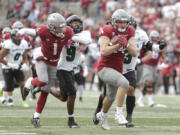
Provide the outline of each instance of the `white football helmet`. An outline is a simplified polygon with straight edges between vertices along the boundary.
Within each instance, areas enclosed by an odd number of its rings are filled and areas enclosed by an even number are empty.
[[[21,23],[23,22],[17,21],[13,23],[12,28],[13,29],[20,29],[24,28],[24,25]]]
[[[154,30],[152,31],[151,31],[149,36],[152,42],[158,42],[160,39],[160,33],[158,31]]]
[[[124,10],[123,9],[119,9],[115,11],[112,15],[112,24],[119,32],[123,32],[126,31],[126,30],[129,25],[130,17],[128,13]],[[126,26],[122,28],[117,26],[116,22],[118,21],[126,21],[127,23],[127,25]]]
[[[57,13],[53,13],[49,15],[47,19],[47,24],[49,29],[52,34],[58,37],[61,37],[65,35],[63,34],[66,30],[66,23],[65,19],[61,14]],[[60,30],[58,29],[61,28]]]
[[[11,33],[11,29],[8,27],[4,27],[2,31],[2,34],[5,34],[7,32]]]
[[[3,39],[5,37],[5,33],[11,33],[11,29],[9,27],[5,27],[4,29],[3,27],[2,34]]]

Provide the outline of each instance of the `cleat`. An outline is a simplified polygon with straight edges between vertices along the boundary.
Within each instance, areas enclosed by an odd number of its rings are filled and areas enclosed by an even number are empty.
[[[101,122],[101,125],[104,130],[110,130],[110,128],[107,121],[107,116],[106,116],[102,114],[104,113],[100,112],[96,114],[97,119]]]
[[[0,100],[1,103],[4,104],[6,103],[6,101],[5,97],[1,97]]]
[[[128,123],[126,125],[127,128],[134,127],[135,126],[133,122],[129,122],[128,120]]]
[[[80,128],[80,126],[75,122],[73,117],[69,117],[68,122],[69,129],[70,128]]]
[[[33,128],[40,128],[40,118],[32,118],[31,120],[31,124],[35,127]]]
[[[22,107],[27,108],[29,107],[28,103],[25,101],[23,101],[22,106]]]
[[[31,90],[25,87],[23,89],[23,99],[27,99],[26,98],[28,95],[30,91]]]
[[[126,118],[126,119],[128,122],[126,125],[127,128],[134,127],[135,125],[132,121],[132,114],[128,114]]]
[[[36,97],[36,93],[40,92],[40,87],[33,86],[30,90],[32,97]]]
[[[8,99],[7,107],[8,106],[14,106],[13,99],[9,98],[11,99]]]
[[[117,114],[116,112],[115,117],[115,119],[119,125],[126,125],[128,122],[125,118],[123,114]]]
[[[93,121],[94,125],[98,125],[99,123],[99,121],[96,116],[97,113],[95,113],[93,117]]]
[[[79,101],[82,102],[82,97],[79,97]]]
[[[154,101],[151,100],[148,104],[149,107],[154,107]]]

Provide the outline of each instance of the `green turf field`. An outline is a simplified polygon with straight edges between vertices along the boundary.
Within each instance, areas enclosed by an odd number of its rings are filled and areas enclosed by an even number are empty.
[[[21,100],[20,96],[19,91],[15,91],[14,99],[15,101],[15,107],[8,107],[5,105],[0,104],[0,135],[180,135],[180,96],[155,96],[154,99],[156,103],[162,104],[166,104],[168,108],[155,108],[157,107],[151,108],[146,106],[142,108],[136,106],[134,113],[134,121],[136,125],[134,128],[127,128],[124,126],[119,126],[114,120],[115,106],[115,102],[113,105],[109,113],[109,118],[108,120],[111,127],[111,131],[104,131],[100,125],[96,126],[92,123],[92,116],[94,112],[97,102],[99,93],[94,91],[86,91],[84,97],[83,102],[79,102],[78,99],[76,103],[75,114],[77,123],[82,127],[78,129],[69,129],[67,126],[67,117],[66,104],[59,101],[50,95],[49,95],[47,103],[45,108],[41,116],[41,128],[37,129],[33,128],[33,127],[30,123],[30,119],[35,110],[36,101],[28,101],[31,107],[27,108],[21,107]]]

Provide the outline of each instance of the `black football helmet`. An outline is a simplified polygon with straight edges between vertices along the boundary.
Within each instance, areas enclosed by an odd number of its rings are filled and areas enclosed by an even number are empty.
[[[78,16],[77,15],[73,15],[69,17],[66,19],[66,21],[67,25],[71,27],[73,29],[74,33],[80,33],[83,29],[83,23],[82,19]],[[73,22],[76,21],[80,22],[80,25],[79,25],[74,26],[76,27],[72,26],[72,22]]]
[[[137,23],[134,17],[132,15],[130,18],[129,24],[134,27],[135,30],[137,26]]]

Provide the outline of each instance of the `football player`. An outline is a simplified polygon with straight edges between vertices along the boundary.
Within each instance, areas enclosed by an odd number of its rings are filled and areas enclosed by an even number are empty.
[[[128,81],[122,74],[123,67],[122,67],[124,59],[125,53],[125,49],[127,49],[130,54],[135,57],[137,56],[137,51],[134,39],[134,35],[135,31],[133,27],[129,25],[130,16],[129,16],[125,10],[119,9],[113,13],[112,18],[112,25],[105,25],[101,31],[101,35],[99,40],[101,56],[98,67],[98,76],[106,83],[107,87],[106,97],[104,98],[101,112],[97,113],[96,115],[97,119],[101,121],[102,127],[102,128],[106,130],[110,130],[110,128],[107,121],[107,114],[116,96],[117,100],[117,105],[116,110],[115,119],[118,123],[122,125],[127,124],[127,120],[125,118],[123,114],[122,108],[125,96],[126,93],[129,87],[129,83]]]
[[[72,38],[72,42],[70,42],[68,46],[64,47],[63,47],[59,62],[58,61],[57,72],[57,78],[59,81],[60,93],[56,93],[59,91],[51,90],[51,94],[52,94],[58,98],[62,101],[67,101],[68,119],[68,126],[71,128],[77,128],[79,127],[77,123],[74,120],[74,107],[76,96],[76,89],[74,85],[75,78],[74,75],[73,69],[76,68],[77,68],[81,54],[80,50],[79,49],[80,45],[84,45],[82,46],[85,47],[89,44],[91,43],[91,35],[89,31],[83,31],[83,23],[82,19],[78,16],[77,15],[73,15],[69,17],[68,17],[66,21],[67,25],[71,27],[73,30],[75,34]]]
[[[155,79],[156,81],[157,71],[157,67],[160,57],[165,58],[165,54],[164,50],[163,50],[166,45],[166,43],[165,41],[160,39],[160,35],[158,31],[152,31],[150,34],[150,39],[153,43],[157,45],[157,47],[153,47],[152,50],[152,52],[148,54],[150,58],[149,60],[144,61],[144,66],[143,73],[142,77],[144,81],[142,82],[144,83],[143,94],[139,97],[138,102],[137,102],[139,106],[144,106],[144,95],[147,95],[148,101],[148,106],[153,107],[154,103],[153,98],[152,100],[153,90],[153,84]]]
[[[132,121],[132,114],[134,109],[135,103],[135,98],[134,91],[136,84],[135,70],[136,64],[142,62],[149,59],[147,59],[139,60],[136,55],[136,57],[131,56],[126,50],[125,57],[123,67],[123,74],[129,82],[130,84],[130,86],[127,92],[126,105],[127,116],[126,118],[128,122],[126,125],[126,127],[134,127],[134,123]],[[129,25],[133,26],[135,30],[135,38],[136,46],[139,53],[142,48],[143,48],[147,50],[152,50],[152,48],[156,47],[156,45],[149,41],[149,39],[145,31],[138,27],[137,26],[136,20],[131,16],[130,18]],[[95,114],[100,111],[100,110],[102,106],[102,99],[103,99],[106,92],[106,91],[103,92],[105,93],[100,95],[98,105]],[[93,120],[94,124],[98,124],[99,122],[95,116],[94,115]]]
[[[28,44],[25,40],[21,40],[22,37],[18,34],[18,30],[17,29],[13,29],[11,32],[11,39],[7,40],[5,40],[2,44],[2,49],[0,53],[0,61],[3,65],[2,66],[3,70],[3,74],[5,82],[5,91],[7,91],[8,97],[8,106],[13,106],[13,97],[14,81],[14,77],[18,83],[20,87],[21,91],[23,91],[24,83],[24,75],[21,69],[20,68],[22,64],[27,62],[27,56]],[[23,101],[25,100],[22,94]],[[23,92],[20,93],[23,94]]]
[[[70,40],[73,35],[74,34],[72,29],[68,26],[66,26],[66,22],[64,17],[61,14],[57,13],[53,13],[48,16],[47,21],[47,25],[41,25],[35,30],[36,29],[31,29],[25,28],[20,30],[19,33],[23,35],[24,34],[29,34],[33,36],[38,35],[41,39],[41,48],[36,58],[35,57],[36,61],[35,65],[37,74],[37,78],[32,79],[28,88],[29,89],[33,90],[33,86],[38,87],[40,87],[41,92],[37,102],[37,105],[36,110],[31,121],[35,128],[39,128],[40,126],[40,115],[42,112],[45,105],[48,94],[52,85],[53,87],[56,79],[56,66],[57,66],[61,51],[64,45]]]

